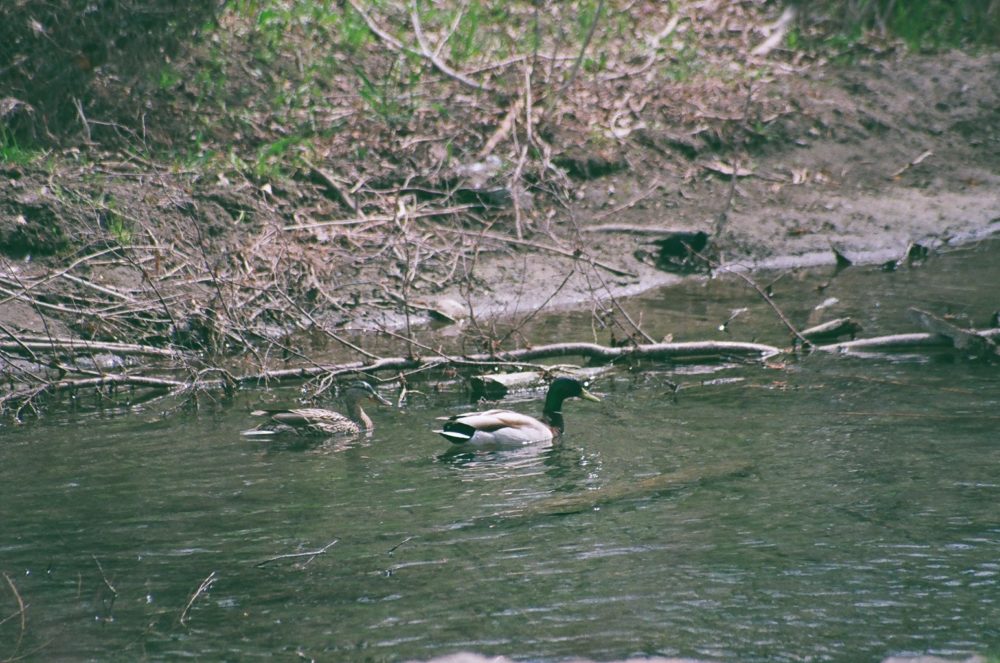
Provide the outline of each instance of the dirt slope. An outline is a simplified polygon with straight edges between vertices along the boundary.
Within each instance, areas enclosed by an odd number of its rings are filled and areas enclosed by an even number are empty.
[[[665,155],[631,139],[626,148],[631,169],[579,184],[578,197],[569,215],[576,221],[577,241],[591,256],[635,274],[634,278],[605,273],[616,294],[632,293],[680,278],[651,266],[650,235],[640,231],[659,227],[716,232],[720,213],[729,210],[721,234],[714,237],[722,261],[756,267],[788,267],[835,263],[832,245],[855,262],[880,263],[903,255],[912,241],[933,248],[949,242],[968,242],[1000,230],[1000,55],[971,56],[957,52],[936,56],[896,56],[849,68],[824,67],[780,80],[781,98],[796,108],[765,128],[766,140],[738,165],[750,174],[738,177],[729,206],[731,177],[718,171],[732,168],[706,148],[691,150],[685,159],[676,150]],[[537,297],[548,297],[567,269],[566,262],[539,261],[518,275],[517,257],[492,260],[501,290],[512,277],[541,285]],[[582,278],[566,285],[552,302],[568,305],[593,298],[593,285]],[[588,227],[609,227],[608,232],[588,232]],[[524,295],[519,306],[531,306]]]
[[[625,78],[580,77],[563,105],[536,115],[535,139],[548,153],[542,172],[479,182],[475,170],[492,162],[471,157],[441,173],[439,120],[417,115],[406,132],[387,137],[377,167],[400,176],[375,187],[363,173],[357,183],[330,174],[353,147],[351,130],[338,133],[326,148],[327,157],[286,177],[257,179],[153,163],[133,154],[63,152],[42,163],[0,166],[1,317],[10,331],[222,349],[253,345],[255,339],[321,324],[401,324],[404,303],[433,305],[444,297],[480,314],[504,315],[545,306],[586,306],[596,298],[634,293],[681,278],[658,268],[652,240],[664,229],[703,230],[711,235],[709,251],[721,264],[788,266],[833,263],[832,245],[856,261],[880,261],[902,255],[911,241],[933,246],[950,241],[969,241],[1000,229],[1000,54],[919,56],[890,48],[847,66],[771,61],[748,89],[743,79],[705,76],[682,85],[646,73]],[[504,126],[500,115],[475,136],[481,143]],[[386,209],[364,208],[351,196],[366,194]]]

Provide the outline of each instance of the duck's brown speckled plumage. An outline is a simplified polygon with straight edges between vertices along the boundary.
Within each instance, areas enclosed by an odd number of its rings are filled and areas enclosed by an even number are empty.
[[[269,409],[255,410],[252,414],[256,416],[269,416],[274,424],[277,432],[286,431],[326,435],[352,435],[371,430],[373,425],[371,420],[361,407],[361,400],[369,400],[386,405],[391,405],[385,398],[378,394],[369,383],[361,381],[357,381],[348,386],[343,394],[347,415],[331,410],[319,408]]]

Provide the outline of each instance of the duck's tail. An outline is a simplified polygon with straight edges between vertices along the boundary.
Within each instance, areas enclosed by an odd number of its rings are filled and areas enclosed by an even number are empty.
[[[473,438],[477,431],[474,427],[458,422],[453,421],[445,424],[444,428],[434,431],[454,443],[464,443],[469,441]]]

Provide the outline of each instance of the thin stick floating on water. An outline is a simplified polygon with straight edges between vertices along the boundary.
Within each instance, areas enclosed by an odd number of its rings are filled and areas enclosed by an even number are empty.
[[[104,583],[114,596],[117,596],[118,593],[114,586],[112,585],[106,575],[100,562],[96,556],[92,555],[94,561],[98,568]]]
[[[187,615],[194,602],[199,596],[210,588],[217,578],[216,577],[216,571],[212,571],[201,583],[189,600],[182,612],[179,618],[179,623],[182,625],[186,625]]]
[[[337,544],[339,540],[335,539],[320,549],[320,550],[297,553],[284,554],[263,560],[254,565],[257,567],[262,567],[272,562],[292,558],[308,557],[312,558],[325,553],[328,549]]]
[[[16,655],[19,651],[26,631],[26,607],[21,597],[13,580],[9,577],[7,573],[3,573],[3,576],[10,588],[18,605],[18,612],[20,619],[20,628],[17,640],[13,654],[9,660],[15,660]]]
[[[111,614],[118,596],[118,592],[108,579],[100,562],[96,556],[92,554],[92,558],[97,566],[105,585],[111,592],[110,604],[105,606],[106,610],[106,614],[105,619],[109,621],[113,618]]]
[[[387,551],[387,554],[392,554],[396,550],[414,538],[414,536],[408,536],[399,543],[392,547]]]

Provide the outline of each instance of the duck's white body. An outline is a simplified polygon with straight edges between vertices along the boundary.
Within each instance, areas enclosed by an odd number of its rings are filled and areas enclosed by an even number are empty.
[[[541,420],[510,410],[496,409],[479,412],[465,413],[446,418],[446,422],[440,430],[435,431],[452,442],[459,444],[470,444],[483,447],[508,447],[551,442],[563,432],[564,424],[561,408],[564,400],[575,397],[596,401],[601,400],[588,392],[578,380],[561,377],[553,381],[547,393]]]
[[[533,417],[508,410],[494,409],[489,411],[466,413],[450,418],[444,429],[436,432],[455,443],[470,443],[483,446],[514,446],[550,442],[557,433],[552,427]]]

